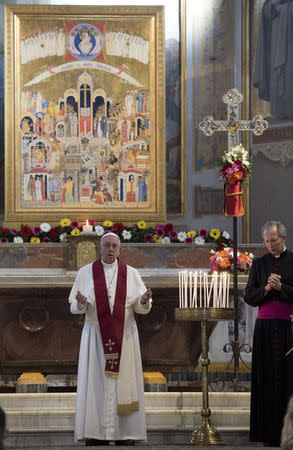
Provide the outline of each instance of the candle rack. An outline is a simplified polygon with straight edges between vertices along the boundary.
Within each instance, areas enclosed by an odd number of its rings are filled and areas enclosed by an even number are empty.
[[[202,398],[201,421],[201,425],[195,428],[192,434],[190,444],[197,446],[219,445],[223,445],[219,432],[211,425],[210,421],[211,411],[209,407],[208,374],[208,366],[210,362],[208,358],[207,339],[207,321],[213,321],[230,320],[234,318],[234,309],[230,308],[214,308],[205,307],[203,308],[198,307],[194,308],[175,308],[175,319],[185,321],[201,321],[201,335],[202,357],[201,361],[202,369]]]

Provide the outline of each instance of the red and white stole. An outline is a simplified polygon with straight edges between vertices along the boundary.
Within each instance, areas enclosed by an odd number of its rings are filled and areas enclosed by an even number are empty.
[[[124,327],[125,309],[127,282],[127,268],[126,264],[118,260],[118,271],[115,298],[114,302],[113,315],[111,312],[109,302],[106,282],[103,265],[100,259],[94,262],[92,266],[97,315],[103,344],[105,360],[106,360],[105,373],[108,377],[117,378],[119,373]]]

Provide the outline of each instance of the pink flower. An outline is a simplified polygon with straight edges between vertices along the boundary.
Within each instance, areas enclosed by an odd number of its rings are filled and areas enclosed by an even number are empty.
[[[42,232],[41,228],[39,227],[34,227],[33,229],[33,233],[35,236],[39,236]]]
[[[94,219],[90,219],[89,221],[89,225],[90,225],[94,226],[96,222]]]
[[[156,231],[157,236],[159,237],[163,237],[165,233],[163,228],[157,228]]]
[[[43,244],[44,243],[48,243],[51,242],[50,238],[46,236],[42,239]]]
[[[10,230],[10,231],[13,236],[17,236],[18,234],[17,230],[13,228]]]
[[[159,237],[160,236],[161,238],[162,234],[159,235],[158,232],[159,230],[160,234],[162,231],[164,234],[164,225],[160,224],[156,224],[155,227],[156,233]]]
[[[4,237],[0,239],[0,242],[3,243],[7,243],[8,241],[8,239]]]
[[[193,243],[194,242],[192,237],[188,236],[187,236],[184,241],[184,243]]]
[[[230,167],[226,169],[225,174],[227,176],[233,174],[233,170],[232,167]]]
[[[145,242],[149,243],[152,242],[153,242],[153,235],[151,234],[145,234],[144,238]]]
[[[79,222],[77,221],[73,221],[70,223],[70,227],[73,229],[79,228]]]
[[[178,232],[176,230],[172,230],[169,234],[170,239],[172,240],[176,240],[178,235]]]
[[[210,270],[212,274],[214,271],[218,271],[219,267],[218,263],[216,261],[212,260],[211,259],[210,266]]]
[[[234,164],[233,162],[232,167],[233,172],[240,170],[239,169],[239,164],[235,163]]]
[[[206,238],[208,235],[208,231],[205,229],[201,229],[199,232],[199,236],[202,236],[200,237]]]

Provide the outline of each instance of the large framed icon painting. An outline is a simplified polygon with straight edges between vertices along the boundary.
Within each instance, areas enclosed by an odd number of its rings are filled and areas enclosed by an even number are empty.
[[[165,88],[164,9],[160,6],[85,6],[9,5],[5,8],[5,219],[6,225],[31,224],[42,221],[58,222],[62,218],[109,220],[133,223],[141,219],[151,222],[165,221]]]

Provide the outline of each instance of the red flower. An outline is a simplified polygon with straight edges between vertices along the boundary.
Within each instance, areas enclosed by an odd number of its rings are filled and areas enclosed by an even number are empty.
[[[170,223],[168,223],[164,225],[164,231],[169,233],[173,231],[173,225]]]
[[[116,232],[114,233],[122,232],[124,229],[124,227],[123,223],[115,223],[112,228],[112,231]]]
[[[50,237],[55,238],[56,238],[60,235],[59,234],[56,228],[51,228],[48,233]]]
[[[31,228],[28,226],[22,226],[20,231],[21,235],[25,238],[27,238],[31,236],[32,232]]]
[[[91,219],[88,221],[89,225],[90,225],[94,226],[96,223],[97,222],[93,219]]]
[[[2,234],[8,234],[9,233],[9,229],[4,227],[1,227],[1,230]]]
[[[144,238],[145,242],[149,242],[147,243],[153,242],[153,235],[151,234],[145,234]]]

